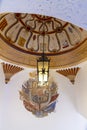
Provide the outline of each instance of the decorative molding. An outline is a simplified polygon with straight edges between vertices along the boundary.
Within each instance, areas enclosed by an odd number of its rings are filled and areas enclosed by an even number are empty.
[[[65,76],[70,80],[72,84],[74,84],[76,75],[80,68],[78,67],[74,68],[70,68],[63,70],[59,70],[55,71]]]
[[[6,63],[2,63],[3,69],[5,76],[5,83],[7,84],[10,80],[13,75],[23,70],[23,68],[13,65]]]

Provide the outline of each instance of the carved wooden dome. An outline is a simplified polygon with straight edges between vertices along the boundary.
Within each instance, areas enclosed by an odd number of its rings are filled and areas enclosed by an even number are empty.
[[[62,20],[56,18],[45,16],[33,14],[28,14],[12,13],[8,13],[6,14],[0,14],[0,54],[1,58],[9,61],[18,64],[35,67],[36,65],[36,58],[41,55],[43,48],[43,35],[45,39],[44,42],[44,46],[46,55],[50,57],[51,61],[50,67],[64,67],[73,65],[78,63],[86,59],[87,55],[87,32],[81,28],[78,27],[70,23],[62,21]],[[43,29],[44,27],[44,31]]]

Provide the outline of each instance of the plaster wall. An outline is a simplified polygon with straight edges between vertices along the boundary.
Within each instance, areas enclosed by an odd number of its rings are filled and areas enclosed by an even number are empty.
[[[75,84],[76,99],[77,109],[81,114],[87,118],[87,64],[85,64],[79,71],[76,77]]]
[[[47,117],[41,118],[37,118],[25,109],[23,105],[21,100],[19,98],[19,91],[23,82],[24,81],[28,79],[29,75],[28,72],[32,70],[30,69],[31,70],[27,70],[20,72],[12,77],[11,81],[6,85],[3,86],[1,82],[0,83],[0,122],[0,129],[5,130],[19,130],[19,129],[23,130],[27,129],[36,130],[46,129],[51,130],[55,129],[56,130],[86,130],[87,121],[80,115],[77,113],[76,108],[74,102],[74,92],[73,87],[69,80],[66,78],[65,78],[59,74],[55,73],[55,71],[52,71],[51,74],[58,85],[59,98],[58,99],[56,109],[53,113],[49,114]],[[4,72],[1,72],[1,68],[0,67],[1,76],[0,74],[0,79],[3,79],[2,75],[3,73]],[[3,91],[3,95],[2,93]]]

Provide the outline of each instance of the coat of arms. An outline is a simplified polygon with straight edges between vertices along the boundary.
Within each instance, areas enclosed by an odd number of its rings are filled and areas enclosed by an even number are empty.
[[[57,92],[57,88],[58,90],[56,83],[52,81],[48,83],[50,84],[49,85],[38,87],[37,82],[38,81],[34,78],[28,78],[30,79],[26,81],[22,86],[22,90],[20,92],[20,98],[23,102],[24,105],[27,110],[31,112],[38,117],[43,117],[48,115],[48,113],[50,113],[54,111],[56,105],[56,101],[59,94]]]

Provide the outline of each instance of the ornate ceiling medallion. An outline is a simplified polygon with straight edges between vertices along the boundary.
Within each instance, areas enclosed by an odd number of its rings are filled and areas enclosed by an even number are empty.
[[[63,53],[71,50],[79,46],[81,43],[83,39],[82,38],[82,33],[81,35],[82,30],[79,28],[67,22],[62,21],[59,19],[58,19],[51,17],[41,15],[31,14],[22,14],[18,13],[14,14],[15,13],[11,13],[7,14],[4,14],[0,16],[0,34],[1,38],[10,46],[22,52],[31,54],[38,55],[41,53],[42,53],[42,38],[45,33],[45,53],[48,55],[55,55]],[[45,27],[44,33],[43,30],[43,24]]]
[[[60,68],[69,67],[73,65],[75,65],[87,60],[87,31],[68,22],[63,21],[57,18],[46,16],[35,14],[15,13],[2,13],[4,14],[0,14],[0,58],[16,64],[25,66],[30,67],[36,67],[36,58],[40,56],[41,56],[43,49],[43,35],[44,37],[44,51],[45,55],[51,59],[50,67],[55,68]],[[43,29],[43,25],[44,27],[44,32]]]
[[[55,110],[56,102],[57,98],[59,94],[57,92],[58,87],[57,86],[55,82],[51,80],[50,79],[49,84],[41,87],[38,87],[37,80],[34,78],[29,78],[29,80],[27,80],[22,86],[22,90],[18,93],[20,93],[20,98],[23,102],[24,105],[27,110],[31,112],[37,117],[43,117],[48,115],[48,113],[50,113],[54,111]]]

